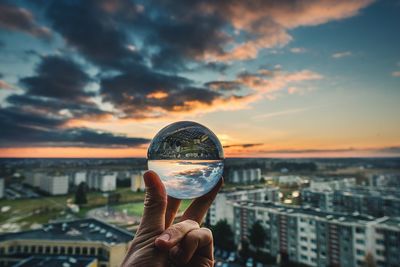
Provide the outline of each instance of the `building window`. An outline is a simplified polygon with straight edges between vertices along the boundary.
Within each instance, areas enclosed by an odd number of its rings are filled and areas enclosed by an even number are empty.
[[[65,254],[65,247],[60,247],[60,254]]]
[[[82,249],[82,253],[83,255],[87,255],[88,250],[86,249],[88,248],[84,247]]]
[[[90,249],[90,255],[96,255],[95,248],[93,247],[91,248]]]
[[[59,253],[59,249],[56,245],[54,248],[53,246],[53,252],[54,254],[58,254]]]
[[[51,247],[50,246],[46,246],[45,248],[45,252],[46,254],[50,254],[51,252]]]
[[[67,254],[73,254],[73,247],[68,247],[67,250]]]
[[[363,250],[357,249],[356,251],[357,255],[364,255],[365,254]]]

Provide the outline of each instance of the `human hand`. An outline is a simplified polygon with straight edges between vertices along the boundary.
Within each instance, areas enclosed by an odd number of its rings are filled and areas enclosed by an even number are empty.
[[[121,266],[126,267],[138,266],[143,267],[151,266],[158,267],[165,267],[174,264],[178,266],[205,267],[209,267],[213,266],[213,239],[210,229],[200,227],[201,222],[216,195],[223,183],[222,178],[218,183],[209,193],[194,200],[184,213],[179,223],[171,225],[179,208],[181,200],[167,196],[165,189],[158,175],[154,171],[149,171],[144,174],[144,179],[146,187],[146,193],[144,203],[144,211],[142,219],[138,229]]]

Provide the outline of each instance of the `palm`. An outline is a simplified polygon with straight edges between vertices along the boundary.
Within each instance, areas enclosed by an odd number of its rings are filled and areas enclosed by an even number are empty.
[[[122,267],[139,266],[143,266],[168,267],[171,260],[177,266],[204,267],[209,267],[213,266],[213,245],[211,232],[207,229],[199,226],[204,216],[215,197],[222,184],[222,180],[211,192],[193,201],[187,210],[186,210],[178,223],[172,225],[180,205],[180,200],[170,197],[167,198],[165,189],[156,173],[150,171],[145,174],[146,191],[145,206],[142,220],[134,239],[122,264]],[[161,237],[166,236],[171,237],[166,240]]]

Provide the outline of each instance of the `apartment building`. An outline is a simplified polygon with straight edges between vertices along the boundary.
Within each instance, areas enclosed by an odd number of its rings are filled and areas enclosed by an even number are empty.
[[[131,190],[134,192],[141,191],[145,191],[145,186],[143,178],[143,176],[146,171],[142,170],[144,171],[139,171],[132,173],[131,178]]]
[[[59,175],[52,176],[48,175],[49,176],[42,176],[40,180],[39,187],[42,191],[46,192],[51,195],[63,195],[68,193],[69,184],[68,183],[68,177],[64,175],[63,176]]]
[[[39,229],[6,234],[0,235],[0,266],[11,266],[29,259],[31,257],[54,257],[52,256],[83,257],[97,259],[99,267],[119,267],[128,248],[128,244],[133,238],[132,234],[124,230],[98,220],[92,218],[86,219],[47,224],[43,228]]]
[[[238,202],[233,205],[235,210],[233,215],[235,242],[248,239],[250,227],[257,221],[261,223],[267,233],[267,239],[262,250],[273,256],[279,256],[283,259],[312,266],[322,266],[360,267],[365,265],[367,254],[370,254],[379,267],[388,266],[400,266],[400,259],[397,254],[400,249],[399,237],[400,225],[393,226],[397,222],[394,218],[385,217],[376,219],[371,216],[353,215],[321,211],[316,209],[287,206],[271,203],[249,202]],[[382,244],[382,246],[375,245]]]
[[[117,173],[103,173],[95,171],[93,171],[88,175],[87,182],[89,188],[91,189],[98,190],[104,192],[112,191],[116,190],[116,181]]]
[[[233,203],[240,201],[245,201],[247,200],[260,202],[262,201],[279,202],[279,188],[275,187],[264,187],[266,188],[249,189],[245,190],[229,191],[223,191],[218,193],[215,199],[209,209],[206,218],[206,222],[210,225],[214,225],[221,220],[226,219],[230,225],[233,225]]]
[[[232,170],[229,175],[229,182],[237,184],[246,184],[250,183],[259,182],[262,176],[261,175],[261,169],[259,168],[251,168],[249,169],[244,169]]]

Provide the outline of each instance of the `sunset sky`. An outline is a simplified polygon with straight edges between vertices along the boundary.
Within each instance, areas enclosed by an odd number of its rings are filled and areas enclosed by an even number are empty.
[[[185,0],[133,1],[128,0],[76,1],[0,1],[0,157],[145,157],[149,141],[163,127],[178,120],[192,120],[203,124],[215,132],[225,147],[225,155],[229,157],[327,157],[400,156],[400,1],[344,0],[257,0],[253,1],[227,0],[189,1]]]

